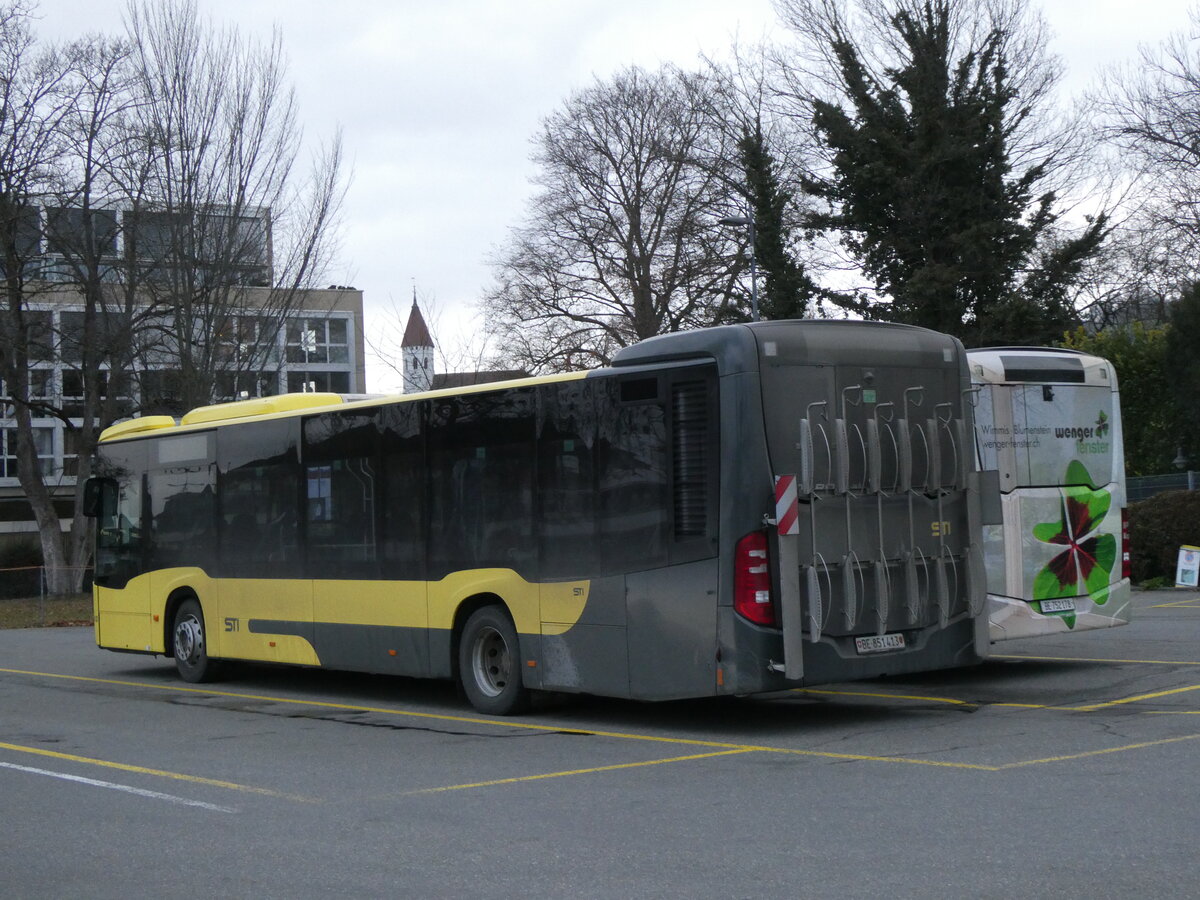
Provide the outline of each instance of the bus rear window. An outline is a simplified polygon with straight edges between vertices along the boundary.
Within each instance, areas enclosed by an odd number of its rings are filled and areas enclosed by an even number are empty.
[[[1078,484],[1102,487],[1114,479],[1114,395],[1108,387],[1068,384],[1040,384],[986,385],[981,387],[976,412],[978,447],[982,469],[1000,469],[1004,488]]]

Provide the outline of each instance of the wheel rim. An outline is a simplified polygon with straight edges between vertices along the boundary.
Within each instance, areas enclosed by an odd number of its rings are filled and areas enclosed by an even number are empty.
[[[475,683],[484,694],[490,697],[499,696],[509,684],[511,668],[511,654],[504,638],[496,629],[485,626],[476,637],[472,651],[472,666]]]
[[[200,622],[194,614],[189,614],[178,621],[175,630],[175,657],[189,664],[197,660],[203,649],[204,643],[203,630]]]

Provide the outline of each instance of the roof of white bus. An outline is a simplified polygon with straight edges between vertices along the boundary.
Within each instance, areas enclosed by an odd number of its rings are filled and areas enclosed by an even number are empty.
[[[973,383],[1070,383],[1117,388],[1117,377],[1115,369],[1109,361],[1101,357],[1066,348],[1028,347],[1015,346],[972,349],[967,351],[968,365]],[[1071,369],[1082,372],[1083,377],[1061,378],[1055,375],[1053,365],[1046,365],[1056,360],[1069,361]],[[1013,377],[1013,371],[1032,368],[1045,370],[1045,378]]]

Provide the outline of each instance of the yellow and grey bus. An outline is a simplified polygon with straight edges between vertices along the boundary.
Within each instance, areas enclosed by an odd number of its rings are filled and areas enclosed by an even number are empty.
[[[976,442],[978,465],[998,472],[1002,499],[1002,522],[984,528],[991,640],[995,641],[1123,625],[1130,622],[1132,607],[1122,420],[1116,370],[1106,359],[1072,350],[1049,348],[1008,347],[970,350],[967,357],[977,389]]]
[[[207,681],[224,660],[252,660],[411,676],[458,678],[471,704],[484,713],[512,714],[538,690],[654,700],[774,692],[805,685],[976,663],[987,652],[979,474],[974,468],[968,363],[960,342],[935,332],[889,324],[821,321],[733,325],[653,338],[622,350],[606,369],[360,401],[329,394],[295,394],[209,406],[174,419],[153,415],[116,424],[103,432],[87,492],[89,513],[96,516],[95,635],[100,648],[171,656],[187,681]]]

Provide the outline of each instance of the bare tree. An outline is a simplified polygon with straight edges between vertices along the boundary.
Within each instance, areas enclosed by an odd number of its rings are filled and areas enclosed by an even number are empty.
[[[60,521],[52,503],[52,493],[39,457],[45,455],[45,437],[53,432],[33,427],[39,404],[54,390],[32,366],[54,353],[50,313],[33,307],[43,287],[38,269],[42,237],[41,209],[58,188],[62,161],[69,150],[64,139],[74,99],[67,58],[54,48],[39,48],[30,27],[31,6],[19,0],[0,7],[0,265],[3,269],[4,305],[0,320],[0,368],[15,425],[6,435],[17,462],[16,475],[30,503],[39,533],[52,590],[65,589],[68,566],[79,561],[63,542]]]
[[[535,139],[536,193],[524,221],[494,263],[497,283],[483,303],[506,365],[533,371],[559,371],[606,363],[618,348],[653,335],[712,324],[729,305],[731,290],[743,265],[737,253],[746,236],[715,226],[719,218],[744,212],[730,186],[733,173],[721,171],[721,163],[732,159],[724,132],[713,128],[701,77],[667,66],[654,73],[633,67],[573,95],[547,119]]]
[[[331,251],[342,193],[340,135],[318,152],[307,174],[297,164],[300,140],[291,90],[286,87],[278,34],[266,48],[212,28],[187,1],[130,6],[130,38],[92,37],[58,48],[39,48],[30,27],[32,6],[20,0],[0,5],[0,266],[5,300],[0,315],[0,369],[13,425],[4,436],[37,525],[51,592],[77,590],[90,552],[89,521],[81,514],[82,492],[98,433],[132,411],[131,396],[154,394],[154,369],[160,389],[170,375],[175,412],[238,391],[239,380],[280,364],[272,355],[279,331],[302,290],[318,280]],[[48,464],[56,419],[64,425],[72,466],[58,472]],[[66,535],[54,499],[72,476],[75,480],[72,523]]]
[[[201,17],[194,0],[131,0],[128,19],[138,96],[130,122],[131,134],[142,143],[124,176],[132,221],[126,231],[128,276],[144,306],[155,310],[161,340],[157,355],[168,365],[144,378],[143,388],[180,411],[246,390],[257,394],[256,381],[278,370],[277,338],[304,289],[318,282],[328,261],[344,189],[340,133],[320,152],[306,176],[298,165],[301,137],[293,89],[288,87],[281,35],[276,30],[267,43],[246,39],[233,29],[219,29]]]
[[[1091,99],[1107,116],[1106,136],[1118,147],[1127,173],[1139,178],[1137,188],[1147,203],[1143,223],[1151,232],[1170,234],[1175,256],[1194,259],[1200,246],[1200,39],[1176,33],[1159,45],[1143,47],[1135,64],[1108,73],[1102,89]],[[1192,11],[1193,33],[1200,28],[1200,10]]]
[[[813,211],[812,199],[803,192],[805,178],[814,165],[817,149],[809,129],[803,128],[788,113],[778,88],[779,74],[774,67],[779,53],[770,46],[743,47],[734,45],[728,63],[706,58],[708,87],[704,94],[712,126],[724,133],[724,145],[733,149],[735,165],[731,167],[728,160],[718,160],[717,173],[732,178],[730,193],[741,198],[746,215],[754,221],[754,255],[757,265],[757,283],[742,284],[744,293],[757,290],[761,318],[801,318],[820,313],[819,290],[813,274],[829,269],[806,224]]]

